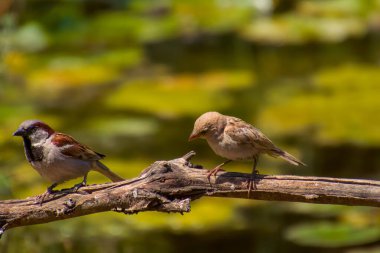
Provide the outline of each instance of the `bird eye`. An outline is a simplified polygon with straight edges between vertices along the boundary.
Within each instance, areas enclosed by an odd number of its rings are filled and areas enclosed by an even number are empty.
[[[207,129],[203,129],[200,133],[202,135],[206,134],[208,130]]]

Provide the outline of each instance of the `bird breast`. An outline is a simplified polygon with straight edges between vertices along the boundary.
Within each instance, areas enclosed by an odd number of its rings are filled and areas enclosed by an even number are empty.
[[[54,183],[59,183],[86,175],[93,165],[93,161],[87,161],[69,157],[64,155],[60,152],[60,148],[56,147],[50,143],[46,143],[43,154],[44,154],[44,158],[40,161],[30,162],[33,167],[44,179]]]
[[[226,158],[230,160],[251,160],[258,154],[253,145],[248,143],[239,143],[232,139],[230,136],[223,133],[218,136],[211,136],[206,139],[209,145],[216,154],[222,157]]]

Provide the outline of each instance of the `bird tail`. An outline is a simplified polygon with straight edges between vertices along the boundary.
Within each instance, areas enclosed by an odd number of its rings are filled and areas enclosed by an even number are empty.
[[[94,166],[94,170],[98,171],[99,172],[105,176],[107,177],[114,182],[123,181],[125,180],[110,170],[109,168],[99,161],[96,161],[96,165]]]
[[[274,149],[273,148],[271,155],[276,156],[278,156],[290,163],[296,166],[303,165],[303,166],[307,166],[307,165],[296,158],[290,154],[278,148]]]

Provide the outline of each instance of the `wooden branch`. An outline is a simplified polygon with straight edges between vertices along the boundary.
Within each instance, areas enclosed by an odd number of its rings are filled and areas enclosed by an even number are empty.
[[[193,166],[189,161],[195,153],[191,152],[183,157],[169,161],[159,161],[154,163],[142,172],[138,178],[121,182],[87,186],[82,188],[78,192],[69,194],[59,193],[51,197],[43,205],[35,204],[35,196],[22,200],[10,200],[0,201],[0,235],[6,230],[11,228],[54,221],[106,211],[113,211],[132,214],[144,211],[177,212],[181,213],[190,211],[190,201],[204,196],[238,198],[248,198],[247,183],[251,174],[220,172],[217,177],[211,177],[211,183],[207,178],[207,170]],[[250,198],[260,200],[291,201],[311,203],[368,206],[380,207],[380,181],[314,177],[257,175],[255,181],[256,189],[250,194]]]

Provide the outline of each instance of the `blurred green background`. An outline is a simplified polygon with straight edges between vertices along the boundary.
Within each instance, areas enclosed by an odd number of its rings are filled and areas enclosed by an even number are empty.
[[[21,139],[12,137],[13,132],[24,119],[39,118],[58,130],[67,133],[101,153],[108,154],[104,163],[125,178],[135,177],[153,161],[174,159],[193,149],[198,153],[192,162],[211,168],[224,160],[213,153],[204,141],[186,142],[194,121],[203,112],[213,110],[239,117],[257,126],[276,143],[308,164],[307,168],[295,168],[277,159],[267,158],[260,159],[259,170],[265,174],[289,174],[357,178],[380,179],[380,0],[283,0],[209,0],[154,0],[59,0],[0,0],[0,199],[23,198],[42,193],[48,186],[30,166],[24,157]],[[7,232],[0,242],[0,252],[133,252],[137,253],[206,252],[380,252],[380,209],[373,208],[208,198],[193,202],[191,212],[182,216],[178,214],[145,213],[129,216],[110,212],[46,224],[13,229]],[[235,162],[225,167],[230,171],[250,172],[251,163]],[[90,173],[88,183],[102,183],[108,180],[97,173]],[[62,186],[72,186],[77,180]]]

